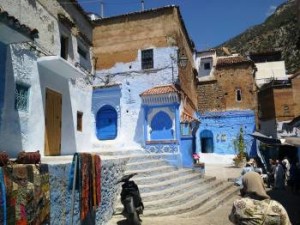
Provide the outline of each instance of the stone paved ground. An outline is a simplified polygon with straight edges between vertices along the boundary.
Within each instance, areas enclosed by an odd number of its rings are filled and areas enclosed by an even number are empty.
[[[232,203],[235,199],[240,197],[236,195],[221,205],[213,211],[209,213],[198,218],[181,218],[177,216],[159,217],[142,217],[143,220],[142,225],[230,225],[231,223],[228,219],[228,215],[231,209]],[[294,194],[287,188],[286,190],[278,191],[268,190],[268,194],[274,199],[282,203],[287,210],[293,225],[300,225],[300,194]],[[235,177],[239,176],[241,169],[233,167],[229,165],[220,164],[218,165],[206,165],[206,175],[211,176],[215,176],[219,179],[226,179]],[[107,225],[128,225],[122,216],[117,218],[113,218]]]

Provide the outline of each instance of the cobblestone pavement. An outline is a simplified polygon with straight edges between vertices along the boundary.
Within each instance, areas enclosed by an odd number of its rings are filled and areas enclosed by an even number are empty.
[[[234,196],[211,212],[207,214],[197,218],[182,218],[176,215],[172,216],[164,217],[141,217],[143,221],[141,225],[228,225],[232,224],[228,219],[228,215],[231,210],[232,204],[235,199],[241,197],[238,195]],[[300,195],[298,192],[297,194],[293,193],[287,187],[286,190],[268,190],[268,194],[274,199],[280,202],[286,209],[293,225],[300,225]],[[206,165],[206,176],[215,176],[219,179],[226,179],[231,178],[238,177],[240,173],[241,168],[236,168],[229,165],[219,164],[221,165]],[[125,220],[125,219],[121,217],[117,217],[109,221],[108,225],[128,225]]]

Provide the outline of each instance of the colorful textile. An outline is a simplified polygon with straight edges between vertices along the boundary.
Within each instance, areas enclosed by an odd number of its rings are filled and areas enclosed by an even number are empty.
[[[100,205],[101,197],[101,160],[99,155],[87,153],[75,153],[74,155],[70,173],[69,188],[72,190],[74,178],[75,180],[75,189],[79,191],[80,201],[80,220],[82,225],[86,225],[95,224],[95,211],[96,207]],[[75,160],[77,156],[77,166],[76,177],[74,177],[75,173]]]
[[[37,225],[50,224],[50,189],[49,178],[48,165],[42,164],[38,166],[30,164],[16,164],[11,167],[7,167],[4,172],[4,176],[6,189],[7,207],[7,225]]]
[[[231,213],[229,216],[229,220],[233,223],[237,225],[291,225],[288,215],[286,211],[282,205],[278,202],[274,200],[270,200],[270,198],[267,194],[261,177],[257,172],[250,171],[243,176],[242,181],[243,189],[241,189],[241,193],[243,197],[234,201]]]
[[[6,190],[4,180],[3,169],[4,168],[0,167],[0,224],[5,225],[6,225]]]
[[[243,198],[234,201],[232,210],[229,216],[230,221],[234,224],[239,225],[254,225],[258,224],[265,225],[291,225],[287,212],[281,204],[274,200],[267,199],[263,200],[257,200],[249,198]]]

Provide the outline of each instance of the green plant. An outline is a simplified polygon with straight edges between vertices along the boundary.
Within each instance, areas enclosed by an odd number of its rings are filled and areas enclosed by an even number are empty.
[[[234,138],[233,144],[234,142],[234,147],[236,152],[236,156],[233,159],[234,163],[236,166],[240,166],[240,164],[244,162],[246,158],[246,154],[245,152],[246,146],[244,136],[244,132],[242,127],[241,127],[237,136],[235,140]]]

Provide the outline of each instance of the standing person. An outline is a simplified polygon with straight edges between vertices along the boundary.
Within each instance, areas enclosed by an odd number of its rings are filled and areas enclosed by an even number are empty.
[[[280,190],[284,189],[285,185],[285,171],[281,161],[280,160],[276,160],[276,165],[275,174],[274,178],[275,178],[274,188],[276,189],[280,189]]]
[[[236,225],[265,225],[269,224],[276,225],[291,225],[289,217],[284,207],[278,202],[270,199],[265,190],[264,184],[262,178],[258,173],[254,172],[248,172],[242,177],[243,188],[241,192],[242,198],[234,201],[233,205],[232,210],[229,216],[229,220]]]
[[[282,159],[282,165],[284,166],[285,174],[285,184],[287,184],[287,183],[290,178],[290,169],[291,165],[287,157],[284,157],[283,161]]]
[[[274,187],[275,176],[276,164],[274,160],[272,159],[269,160],[270,166],[268,173],[268,188]]]

